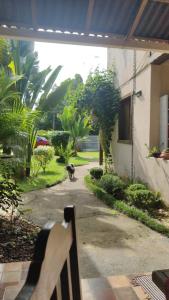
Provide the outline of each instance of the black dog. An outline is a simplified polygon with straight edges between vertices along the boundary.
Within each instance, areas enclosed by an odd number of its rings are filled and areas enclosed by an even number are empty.
[[[68,173],[69,177],[70,181],[71,180],[74,178],[75,168],[73,164],[70,164],[66,166],[66,169]]]

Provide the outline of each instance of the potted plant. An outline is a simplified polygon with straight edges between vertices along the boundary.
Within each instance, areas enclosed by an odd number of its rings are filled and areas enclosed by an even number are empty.
[[[159,148],[155,146],[151,148],[148,147],[146,143],[145,145],[147,148],[149,152],[147,157],[149,158],[152,157],[157,158],[161,157],[161,152]]]
[[[164,160],[169,160],[169,148],[168,148],[166,149],[165,149],[161,152],[160,157],[161,158],[166,159]]]

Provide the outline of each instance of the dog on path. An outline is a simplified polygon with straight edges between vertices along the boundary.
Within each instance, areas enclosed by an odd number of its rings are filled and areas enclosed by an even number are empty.
[[[75,168],[73,164],[70,164],[66,166],[66,169],[68,173],[69,177],[70,181],[71,180],[74,178]]]

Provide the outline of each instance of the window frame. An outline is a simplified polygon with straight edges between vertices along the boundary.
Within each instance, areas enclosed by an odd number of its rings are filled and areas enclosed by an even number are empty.
[[[120,139],[120,114],[119,112],[118,125],[118,138],[117,142],[119,143],[126,144],[130,144],[131,146],[132,142],[132,106],[131,108],[132,102],[132,95],[131,93],[126,95],[120,100],[120,106],[122,102],[124,103],[126,101],[130,101],[129,114],[129,132],[130,138],[128,139]]]

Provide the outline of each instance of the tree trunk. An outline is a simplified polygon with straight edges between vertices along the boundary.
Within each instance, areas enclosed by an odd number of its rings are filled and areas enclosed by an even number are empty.
[[[31,164],[32,150],[30,143],[28,145],[27,154],[26,169],[26,177],[30,177]]]
[[[103,150],[101,145],[100,143],[99,152],[99,165],[103,165]]]

